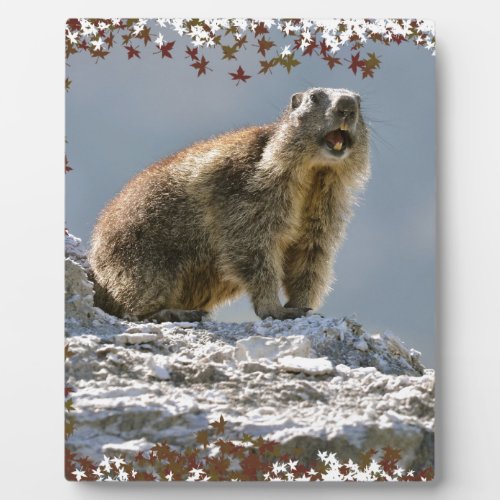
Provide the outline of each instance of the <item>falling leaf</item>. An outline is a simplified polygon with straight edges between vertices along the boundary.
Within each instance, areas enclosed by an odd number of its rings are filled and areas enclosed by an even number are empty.
[[[304,56],[307,55],[312,56],[314,52],[314,49],[318,47],[318,45],[315,38],[313,38],[308,45],[304,50],[302,55]]]
[[[162,59],[166,57],[168,58],[172,58],[171,51],[175,45],[175,41],[171,41],[162,45],[159,52],[157,53],[161,53],[162,57]]]
[[[290,73],[291,69],[296,66],[300,64],[300,62],[294,58],[294,54],[289,54],[284,57],[280,58],[279,62],[282,66],[286,68],[287,72]]]
[[[127,46],[124,47],[127,49],[128,54],[128,59],[132,59],[134,57],[140,58],[140,54],[139,50],[138,50],[131,45]]]
[[[330,55],[328,55],[322,58],[327,62],[330,70],[334,68],[337,65],[342,65],[342,64],[341,60]]]
[[[368,58],[365,59],[365,67],[369,69],[376,69],[380,68],[380,64],[381,62],[374,53],[368,53]]]
[[[269,33],[269,31],[267,27],[265,26],[264,22],[260,22],[255,28],[255,29],[254,33],[256,38],[257,36]]]
[[[225,423],[226,423],[222,415],[221,414],[219,421],[216,421],[210,422],[210,426],[214,428],[216,430],[217,434],[223,434],[225,429]]]
[[[198,77],[203,74],[206,74],[206,70],[211,68],[207,67],[209,62],[208,59],[207,61],[203,55],[201,59],[190,65],[193,67],[198,70]]]
[[[348,68],[352,70],[356,76],[358,68],[363,68],[365,64],[364,60],[359,61],[360,53],[359,51],[356,55],[351,56],[351,63]]]
[[[104,39],[104,42],[107,44],[108,48],[109,49],[113,47],[114,37],[113,33],[110,33],[109,36]]]
[[[226,46],[222,45],[221,47],[223,51],[223,55],[222,59],[226,59],[230,60],[232,59],[236,59],[235,55],[238,51],[238,46],[236,45],[230,46]]]
[[[266,55],[266,51],[270,50],[271,48],[275,46],[275,43],[271,40],[267,40],[266,41],[265,36],[258,40],[258,47],[259,47],[257,52],[261,54],[265,57]]]
[[[186,52],[191,59],[191,60],[196,61],[198,61],[199,60],[198,55],[198,48],[193,48],[187,47],[186,50]]]
[[[250,75],[246,75],[244,71],[241,66],[239,66],[236,73],[229,73],[232,77],[233,80],[237,81],[237,85],[238,85],[240,81],[246,82],[247,78],[248,79],[252,77]]]
[[[259,61],[261,68],[259,72],[260,75],[262,73],[265,74],[268,72],[272,73],[271,68],[275,67],[278,63],[279,65],[279,60],[278,58],[274,58],[268,61],[264,60]]]
[[[144,44],[145,47],[149,41],[150,42],[152,40],[150,34],[151,28],[146,26],[141,30],[140,34],[137,35],[136,38],[141,39],[143,40]]]
[[[236,44],[238,48],[239,49],[240,49],[247,43],[247,39],[246,35],[244,35],[242,36],[236,40]]]
[[[98,62],[99,59],[104,59],[109,53],[109,51],[105,51],[104,49],[100,49],[98,50],[93,50],[91,54],[91,57],[96,58],[96,62]]]
[[[196,436],[196,442],[200,444],[205,448],[207,447],[209,442],[208,435],[208,430],[202,430],[198,432]]]

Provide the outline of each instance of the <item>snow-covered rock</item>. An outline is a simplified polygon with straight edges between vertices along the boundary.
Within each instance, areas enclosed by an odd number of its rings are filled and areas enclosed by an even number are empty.
[[[97,459],[111,450],[121,453],[144,451],[153,443],[165,440],[175,447],[194,445],[197,430],[206,428],[222,414],[226,422],[226,437],[236,439],[247,433],[279,441],[291,450],[300,446],[304,457],[314,458],[318,450],[333,450],[341,457],[356,459],[364,451],[390,446],[403,452],[402,466],[420,468],[433,464],[434,412],[434,372],[421,365],[419,352],[406,347],[392,332],[369,334],[354,320],[326,318],[316,315],[285,321],[268,319],[251,323],[223,323],[208,321],[197,323],[133,323],[110,316],[93,306],[92,284],[87,277],[84,253],[72,237],[66,264],[66,330],[68,347],[72,354],[66,365],[67,384],[73,388],[75,430],[68,440],[68,446],[81,454]]]

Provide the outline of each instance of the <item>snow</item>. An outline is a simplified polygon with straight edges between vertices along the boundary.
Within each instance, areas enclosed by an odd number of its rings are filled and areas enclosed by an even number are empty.
[[[211,321],[196,323],[135,323],[113,317],[93,306],[93,286],[87,276],[85,255],[76,238],[69,236],[66,264],[66,342],[72,355],[66,362],[66,383],[73,388],[75,431],[68,440],[68,446],[82,455],[97,459],[107,450],[137,451],[146,449],[146,444],[166,440],[174,447],[193,446],[197,430],[208,428],[210,422],[224,415],[228,439],[239,439],[244,432],[279,441],[291,450],[298,445],[313,458],[318,449],[334,451],[354,459],[353,452],[391,445],[404,450],[402,465],[415,468],[432,464],[434,427],[434,372],[421,365],[420,353],[406,346],[391,332],[368,332],[353,318],[325,318],[319,315],[283,321],[269,319],[244,323],[222,323]]]

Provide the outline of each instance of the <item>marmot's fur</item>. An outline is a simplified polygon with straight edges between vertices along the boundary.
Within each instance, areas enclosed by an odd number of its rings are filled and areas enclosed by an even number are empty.
[[[154,164],[134,177],[101,213],[93,234],[90,255],[90,262],[96,286],[95,304],[109,313],[141,319],[176,320],[200,320],[204,313],[244,292],[249,293],[257,316],[283,319],[298,317],[319,306],[332,280],[332,262],[342,240],[357,190],[362,187],[369,176],[369,148],[367,128],[361,115],[359,95],[344,89],[314,88],[294,95],[281,117],[275,123],[233,131],[193,145]],[[282,287],[289,301],[283,307],[278,296]]]

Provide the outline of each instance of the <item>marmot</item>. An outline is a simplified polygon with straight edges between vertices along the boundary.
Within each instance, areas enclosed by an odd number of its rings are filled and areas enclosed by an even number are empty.
[[[291,96],[290,103],[275,123],[236,130],[195,144],[152,165],[134,177],[101,213],[93,233],[89,258],[96,287],[95,304],[113,315],[163,321],[198,321],[215,307],[245,292],[250,296],[256,314],[261,318],[296,318],[319,306],[332,280],[332,261],[344,235],[357,190],[363,187],[370,174],[368,131],[361,113],[359,95],[346,89],[312,88]],[[289,301],[283,306],[278,298],[282,287]]]

